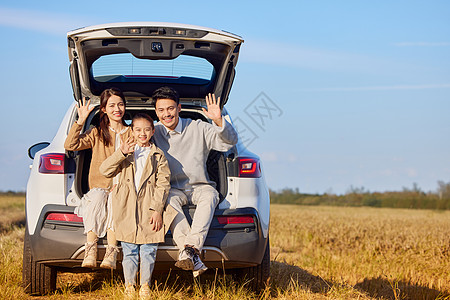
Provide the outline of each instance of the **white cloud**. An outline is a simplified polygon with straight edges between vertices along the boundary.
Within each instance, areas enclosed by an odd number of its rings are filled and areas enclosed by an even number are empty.
[[[245,44],[240,53],[240,62],[249,62],[262,64],[281,65],[285,66],[316,70],[327,70],[337,72],[343,72],[354,71],[367,73],[368,71],[375,72],[386,70],[399,65],[399,63],[373,57],[356,53],[334,51],[318,48],[308,47],[301,45],[275,41],[255,40],[245,40]]]
[[[409,169],[406,169],[407,176],[411,178],[417,177],[418,173],[416,169],[412,168],[407,168]]]
[[[65,34],[66,32],[91,23],[91,21],[81,18],[69,15],[55,14],[44,12],[27,10],[15,9],[0,7],[0,26],[4,26],[42,32],[44,33],[58,35]]]
[[[297,155],[291,153],[286,156],[288,162],[293,163],[298,162],[298,158]]]
[[[395,172],[391,169],[386,169],[379,171],[379,175],[388,177],[392,176],[397,172]]]
[[[403,157],[398,157],[396,156],[392,158],[392,161],[395,162],[404,162],[405,160],[405,158]]]
[[[411,85],[402,85],[380,86],[374,86],[352,87],[340,87],[322,88],[302,89],[298,90],[303,92],[318,91],[326,91],[324,92],[332,91],[337,92],[341,91],[345,92],[350,91],[376,91],[399,90],[412,90],[435,89],[445,89],[450,88],[450,83],[445,83],[443,84],[433,84]]]
[[[263,152],[260,156],[263,161],[266,162],[276,162],[278,161],[278,157],[279,155],[275,152]]]
[[[395,43],[394,45],[398,47],[446,47],[450,46],[450,42],[401,42],[399,43]]]
[[[260,155],[261,159],[265,162],[276,163],[276,162],[293,164],[291,163],[297,163],[299,160],[297,155],[293,153],[282,152],[278,152],[272,151],[274,152],[264,152]]]

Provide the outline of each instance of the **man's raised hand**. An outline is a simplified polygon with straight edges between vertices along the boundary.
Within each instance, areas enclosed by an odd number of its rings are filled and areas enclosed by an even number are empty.
[[[222,126],[222,118],[220,104],[220,97],[216,98],[214,94],[209,93],[205,98],[208,110],[202,108],[203,111],[207,117],[214,121],[215,124],[220,127]]]

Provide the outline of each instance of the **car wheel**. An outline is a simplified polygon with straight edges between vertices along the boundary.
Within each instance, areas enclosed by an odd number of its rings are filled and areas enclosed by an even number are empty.
[[[24,246],[23,255],[22,283],[24,290],[28,294],[41,294],[41,295],[53,292],[56,288],[57,271],[55,267],[51,267],[41,263],[35,262],[32,255],[30,239],[27,228],[25,228]]]
[[[258,266],[236,269],[235,269],[233,273],[233,277],[238,281],[244,282],[247,287],[255,292],[259,292],[263,290],[268,282],[270,274],[270,245],[268,239],[264,255],[261,264],[257,265]]]

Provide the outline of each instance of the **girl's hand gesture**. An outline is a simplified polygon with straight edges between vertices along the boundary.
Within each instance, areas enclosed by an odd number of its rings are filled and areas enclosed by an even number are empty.
[[[123,140],[123,136],[121,134],[120,137],[121,140],[120,149],[124,155],[128,155],[129,153],[133,153],[135,149],[136,142],[135,142],[133,137],[129,137],[126,141]]]
[[[214,121],[215,124],[220,127],[222,126],[222,118],[220,106],[220,97],[216,98],[214,94],[209,93],[206,97],[205,97],[208,110],[202,108],[203,111],[207,117]]]
[[[151,230],[156,232],[160,230],[161,229],[163,225],[162,222],[162,218],[161,214],[156,211],[154,211],[150,219]]]
[[[94,107],[89,108],[90,102],[88,99],[86,103],[86,97],[84,97],[84,99],[78,101],[79,105],[79,107],[77,107],[78,114],[78,118],[77,122],[79,125],[83,125],[87,118],[94,108]]]

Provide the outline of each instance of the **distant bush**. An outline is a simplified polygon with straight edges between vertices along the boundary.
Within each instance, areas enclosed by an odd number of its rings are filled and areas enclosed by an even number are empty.
[[[403,188],[403,191],[373,192],[366,191],[362,188],[357,188],[351,187],[349,191],[344,195],[326,194],[312,194],[300,193],[299,189],[286,188],[279,191],[270,190],[270,195],[271,203],[286,204],[311,205],[344,206],[363,206],[378,207],[401,208],[424,209],[429,209],[450,210],[450,183],[445,183],[439,180],[437,192],[430,192],[426,193],[422,191],[414,184],[413,189]]]
[[[9,190],[7,191],[0,191],[0,196],[25,196],[25,192],[21,191],[17,192],[19,191],[13,191]]]

